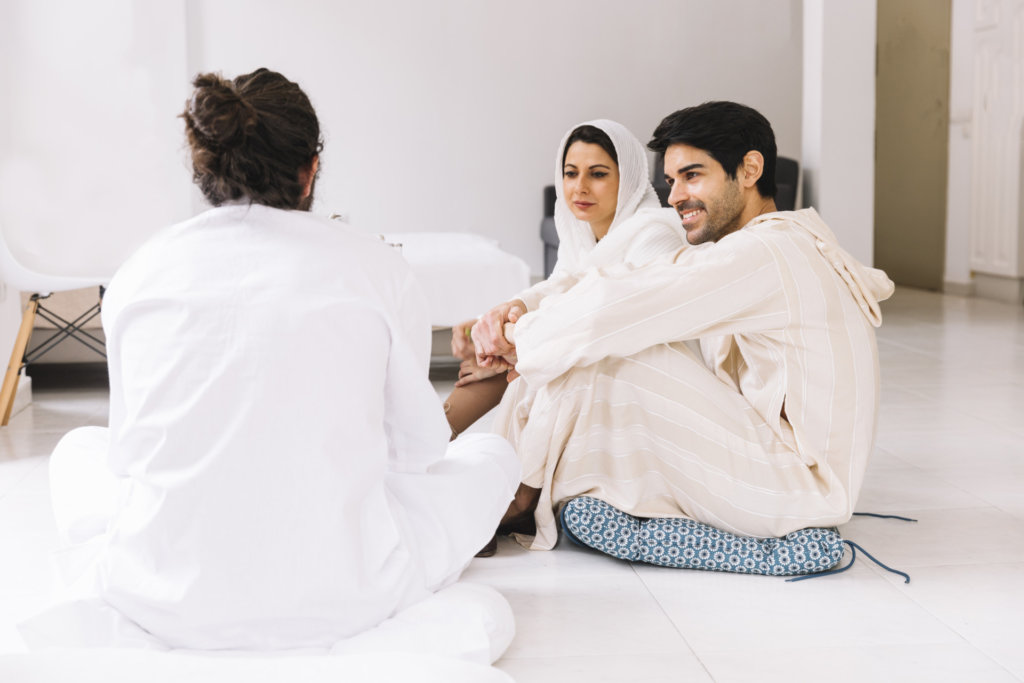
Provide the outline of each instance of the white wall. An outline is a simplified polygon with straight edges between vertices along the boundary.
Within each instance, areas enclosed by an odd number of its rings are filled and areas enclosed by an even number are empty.
[[[181,146],[181,124],[174,116],[181,110],[188,91],[185,65],[184,2],[151,3],[134,0],[101,0],[85,3],[74,0],[4,0],[0,32],[0,225],[20,260],[31,268],[63,274],[112,273],[120,261],[157,228],[188,216],[189,181]],[[20,319],[18,293],[0,285],[0,355],[5,369]]]
[[[542,187],[553,182],[553,150],[566,129],[583,120],[604,117],[620,120],[645,141],[664,114],[709,99],[734,99],[760,109],[774,125],[781,155],[801,157],[801,0],[746,1],[654,0],[628,5],[617,0],[526,0],[510,5],[472,0],[397,0],[391,3],[257,0],[92,0],[3,0],[3,124],[0,137],[0,220],[18,226],[20,249],[30,257],[68,272],[88,271],[82,255],[112,262],[160,226],[184,218],[199,208],[182,151],[181,111],[194,73],[217,69],[230,77],[264,65],[281,71],[305,87],[321,117],[326,139],[316,212],[348,212],[354,224],[373,231],[471,231],[494,237],[541,273],[542,249],[539,234]],[[18,325],[10,295],[0,305],[0,354]]]
[[[188,216],[188,177],[181,148],[181,122],[175,118],[187,96],[184,56],[184,5],[111,0],[83,3],[73,0],[5,0],[4,9],[5,45],[11,64],[6,73],[3,108],[7,108],[11,133],[0,162],[0,217],[26,264],[64,274],[89,274],[111,270],[156,228]]]
[[[0,225],[23,264],[35,270],[70,275],[114,272],[116,265],[155,229],[189,216],[190,181],[182,149],[182,125],[174,116],[181,111],[188,93],[185,58],[184,2],[151,3],[134,0],[98,0],[86,4],[75,0],[4,0],[0,25],[0,177]],[[0,353],[5,368],[20,319],[18,292],[0,286]]]
[[[972,291],[970,263],[971,177],[971,134],[974,87],[974,0],[952,0],[951,12],[949,152],[947,195],[947,211],[944,289],[953,293],[966,294]]]
[[[973,272],[976,292],[980,295],[1017,303],[1024,301],[1024,207],[1022,193],[1024,182],[1024,0],[988,0],[974,3],[972,55],[973,69],[973,98],[971,131],[970,242],[970,266]]]
[[[583,120],[605,117],[622,121],[645,142],[664,114],[709,99],[735,99],[761,110],[774,125],[782,154],[800,158],[801,20],[799,0],[744,1],[658,0],[627,4],[614,0],[526,0],[511,4],[467,0],[405,1],[386,3],[330,3],[307,0],[284,3],[268,0],[188,1],[190,70],[219,70],[231,76],[263,66],[277,69],[302,85],[318,110],[327,137],[315,211],[349,213],[354,224],[375,231],[473,231],[497,238],[506,249],[526,259],[535,273],[543,268],[539,232],[542,187],[553,182],[553,151],[566,129]]]
[[[9,354],[14,342],[20,319],[19,305],[17,292],[12,291],[0,280],[0,371],[6,371]],[[0,25],[0,93],[10,93],[10,77],[14,62],[14,55],[11,46],[14,32],[9,21],[2,21]],[[0,163],[8,155],[14,136],[10,116],[10,107],[6,104],[8,96],[4,95],[5,104],[0,107]]]
[[[815,207],[848,251],[865,264],[873,264],[874,182],[876,0],[850,0],[846,2],[828,2],[824,0],[805,0],[803,32],[803,204]]]

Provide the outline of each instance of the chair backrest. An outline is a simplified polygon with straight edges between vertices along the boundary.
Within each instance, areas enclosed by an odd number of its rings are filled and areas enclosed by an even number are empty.
[[[0,22],[0,62],[17,64],[18,68],[0,69],[0,129],[12,133],[0,136],[0,277],[22,291],[61,291],[108,281],[122,262],[156,230],[192,215],[190,173],[185,162],[181,122],[178,116],[191,91],[183,69],[187,61],[184,12],[173,2],[141,13],[129,2],[99,12],[83,3],[62,3],[58,22],[41,3],[23,2]]]
[[[795,210],[799,173],[799,163],[793,159],[779,156],[776,163],[776,179],[777,191],[775,202],[777,209],[781,211]]]
[[[15,289],[27,292],[45,294],[60,291],[65,291],[107,284],[114,272],[98,272],[91,274],[77,274],[73,275],[48,272],[38,266],[27,265],[24,258],[15,253],[12,244],[7,238],[4,224],[0,221],[0,279]]]

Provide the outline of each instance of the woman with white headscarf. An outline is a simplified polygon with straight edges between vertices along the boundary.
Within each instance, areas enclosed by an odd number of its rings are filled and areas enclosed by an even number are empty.
[[[676,251],[687,244],[675,210],[662,208],[649,179],[647,157],[643,145],[627,128],[616,122],[602,119],[585,122],[574,127],[562,137],[556,158],[555,177],[556,198],[554,216],[559,242],[557,261],[551,276],[488,312],[479,320],[484,326],[512,322],[525,312],[537,310],[545,297],[566,292],[586,269],[624,263],[642,265],[663,254]],[[508,384],[505,374],[509,364],[494,358],[488,367],[477,365],[470,329],[479,322],[473,319],[453,328],[452,353],[462,360],[459,381],[444,405],[454,437],[498,404]]]
[[[551,276],[483,315],[480,320],[457,326],[453,332],[453,354],[464,359],[458,384],[444,405],[454,436],[500,402],[494,430],[503,434],[512,415],[527,415],[538,387],[529,387],[517,378],[507,358],[487,358],[482,366],[476,363],[470,336],[485,335],[529,311],[542,315],[544,298],[567,292],[585,271],[624,263],[635,266],[647,264],[660,256],[678,251],[688,244],[675,210],[662,208],[649,179],[647,157],[642,143],[621,124],[607,120],[594,120],[576,126],[562,138],[556,158],[556,183],[555,222],[560,241],[557,263]],[[536,490],[522,486],[508,516],[524,521],[526,527],[511,526],[505,530],[529,530],[532,516],[527,511],[536,501]],[[490,544],[481,554],[492,554],[494,546]]]

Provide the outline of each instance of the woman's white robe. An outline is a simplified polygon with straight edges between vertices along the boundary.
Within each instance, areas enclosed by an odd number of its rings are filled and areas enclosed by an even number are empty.
[[[93,428],[69,433],[51,460],[55,513],[66,544],[91,558],[76,586],[154,642],[176,648],[215,649],[325,648],[372,626],[452,582],[489,538],[519,481],[519,465],[509,445],[494,435],[471,435],[452,444],[440,402],[427,378],[430,327],[425,302],[401,256],[381,241],[333,220],[255,205],[233,205],[215,209],[160,233],[120,268],[105,297],[103,316],[108,348],[111,395],[109,431]],[[97,488],[84,488],[91,477],[111,492],[106,502],[85,501]],[[123,633],[89,634],[120,645]]]
[[[646,267],[612,266],[570,278],[565,294],[547,297],[516,324],[515,337],[521,381],[506,396],[495,422],[495,431],[511,440],[524,464],[524,483],[542,489],[533,548],[550,549],[558,538],[552,508],[569,498],[589,494],[631,514],[646,517],[686,516],[740,534],[777,537],[799,528],[845,523],[853,510],[873,443],[879,388],[877,349],[873,328],[882,322],[877,302],[890,296],[893,285],[882,272],[862,266],[838,246],[834,236],[813,209],[766,214],[719,241],[688,248]],[[684,343],[699,339],[704,358],[698,359]]]

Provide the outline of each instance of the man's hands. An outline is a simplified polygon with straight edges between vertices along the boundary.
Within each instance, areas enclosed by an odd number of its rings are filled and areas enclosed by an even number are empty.
[[[462,386],[491,377],[508,371],[508,382],[519,376],[514,368],[516,360],[515,347],[511,339],[506,337],[505,330],[517,321],[526,311],[526,305],[520,300],[513,300],[495,307],[482,316],[479,320],[471,320],[453,326],[452,331],[451,349],[454,356],[462,361],[456,386]]]
[[[514,367],[515,347],[504,335],[504,327],[506,323],[515,323],[527,310],[525,304],[520,300],[513,300],[496,306],[482,316],[472,328],[471,334],[476,353],[476,363],[482,368],[490,368],[500,372]]]

